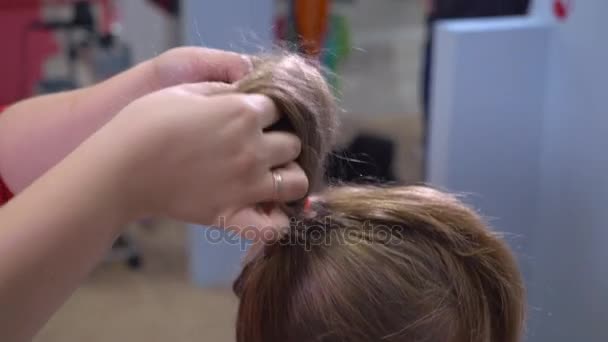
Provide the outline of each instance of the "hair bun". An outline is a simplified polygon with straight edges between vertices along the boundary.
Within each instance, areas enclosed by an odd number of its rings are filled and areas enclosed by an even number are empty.
[[[304,58],[294,54],[280,54],[253,59],[254,68],[252,72],[243,79],[237,83],[237,91],[245,93],[256,93],[265,95],[271,98],[282,114],[284,118],[268,129],[289,131],[294,133],[302,140],[302,151],[297,161],[309,177],[310,191],[319,189],[322,184],[325,161],[335,142],[335,132],[338,125],[336,101],[323,75],[318,67]],[[297,206],[299,211],[305,203],[300,200]]]

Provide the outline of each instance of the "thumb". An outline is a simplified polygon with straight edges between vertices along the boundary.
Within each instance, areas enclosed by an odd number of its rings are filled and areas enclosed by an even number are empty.
[[[199,95],[208,96],[232,92],[236,90],[236,85],[220,82],[203,82],[201,83],[194,83],[181,85],[180,87],[184,90],[191,93]]]

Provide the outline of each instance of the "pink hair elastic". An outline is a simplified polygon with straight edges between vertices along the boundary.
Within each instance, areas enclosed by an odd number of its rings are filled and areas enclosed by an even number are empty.
[[[310,197],[306,197],[304,200],[304,203],[303,208],[304,212],[310,212],[310,211],[312,208],[312,201]]]

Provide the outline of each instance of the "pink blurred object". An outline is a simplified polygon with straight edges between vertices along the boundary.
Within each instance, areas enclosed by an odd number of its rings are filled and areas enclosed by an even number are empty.
[[[8,37],[12,39],[2,39],[3,53],[0,58],[0,103],[12,103],[31,96],[36,85],[42,77],[44,63],[48,57],[58,52],[59,47],[53,33],[31,29],[31,24],[41,19],[41,6],[65,5],[74,3],[80,0],[0,0],[0,33],[2,37]],[[117,19],[116,9],[112,0],[93,0],[89,2],[99,5],[101,10],[99,30],[103,33],[110,33],[113,25]]]
[[[288,24],[286,16],[279,16],[275,18],[274,31],[275,38],[276,42],[282,42],[287,40],[288,36]]]
[[[40,6],[45,5],[68,4],[74,3],[83,0],[0,0],[0,10],[4,10],[11,9],[11,10],[18,9],[23,9],[40,8]],[[93,0],[90,2],[94,2],[98,0]],[[106,1],[102,0],[100,1]]]
[[[0,0],[0,30],[2,37],[10,37],[10,39],[2,39],[2,45],[3,52],[0,57],[0,103],[13,103],[31,95],[35,84],[41,79],[43,62],[51,55],[57,52],[58,48],[53,35],[47,32],[28,30],[32,23],[40,19],[40,6],[38,1],[10,0]]]
[[[570,0],[555,0],[553,4],[553,10],[556,17],[561,20],[566,20],[568,17],[572,8],[572,1]]]

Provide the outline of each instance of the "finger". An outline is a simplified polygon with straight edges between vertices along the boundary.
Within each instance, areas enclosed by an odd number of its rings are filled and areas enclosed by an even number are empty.
[[[283,168],[278,168],[267,174],[264,181],[260,183],[261,188],[259,192],[261,195],[257,202],[291,202],[303,198],[307,194],[309,186],[309,182],[305,173],[297,163],[291,162]],[[279,176],[275,178],[275,172]]]
[[[257,111],[259,115],[258,119],[261,128],[264,129],[271,126],[279,120],[280,116],[277,108],[274,102],[268,97],[263,95],[257,94],[253,94],[249,95],[245,95],[246,101]]]
[[[233,83],[241,79],[249,73],[252,69],[252,62],[250,57],[231,52],[198,47],[181,47],[170,50],[151,60],[151,69],[147,74],[150,79],[149,82],[154,85],[152,89],[162,89],[167,87],[185,83],[210,82],[216,82]]]
[[[205,101],[210,108],[213,107],[221,108],[222,112],[235,114],[239,113],[248,112],[254,114],[259,126],[261,130],[274,122],[278,121],[279,117],[278,111],[272,100],[266,96],[255,94],[251,95],[243,94],[232,94],[219,94],[206,98]]]
[[[198,81],[212,81],[232,83],[238,81],[250,72],[253,69],[251,59],[247,56],[232,52],[212,49],[192,47],[187,49],[192,49],[192,56],[193,70],[199,70],[195,75]]]
[[[295,135],[290,133],[276,131],[278,132],[268,132],[263,135],[263,147],[267,153],[269,159],[267,164],[273,168],[285,165],[294,160],[297,159],[301,152],[301,143],[299,138]]]
[[[208,96],[218,94],[223,94],[235,91],[236,87],[232,84],[219,82],[202,82],[200,83],[195,83],[180,85],[179,87],[188,92],[205,96]]]
[[[266,243],[280,240],[283,236],[287,233],[290,222],[289,218],[285,212],[281,209],[279,205],[274,205],[270,210],[270,211],[264,214],[266,216],[259,216],[256,222],[264,223],[263,225],[259,225],[260,229],[259,236],[262,241]]]

